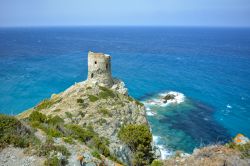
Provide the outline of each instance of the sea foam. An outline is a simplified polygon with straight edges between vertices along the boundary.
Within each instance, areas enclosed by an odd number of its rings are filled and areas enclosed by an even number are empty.
[[[173,155],[174,154],[172,150],[165,148],[164,145],[160,144],[160,143],[159,139],[160,141],[160,136],[153,135],[153,142],[154,144],[158,149],[160,151],[161,159],[163,159],[163,160]]]
[[[169,92],[162,93],[158,94],[155,98],[152,98],[143,102],[145,104],[146,108],[149,108],[151,106],[156,106],[165,107],[171,104],[179,104],[185,101],[185,95],[179,92],[171,91]],[[172,99],[168,99],[167,101],[163,98],[168,95],[172,95],[175,97]]]

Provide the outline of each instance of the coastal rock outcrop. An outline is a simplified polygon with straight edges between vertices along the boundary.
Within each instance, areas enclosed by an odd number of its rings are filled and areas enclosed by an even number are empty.
[[[249,138],[248,138],[242,134],[237,134],[234,139],[234,143],[237,145],[242,145],[246,144],[250,142]]]
[[[63,119],[64,124],[76,125],[91,129],[101,138],[108,141],[108,147],[111,154],[124,163],[130,165],[132,161],[132,150],[120,140],[118,138],[118,133],[122,126],[132,124],[139,125],[143,124],[149,127],[146,117],[144,105],[138,101],[129,96],[127,88],[125,88],[125,84],[120,80],[112,78],[111,73],[111,66],[110,61],[111,57],[105,54],[89,52],[89,68],[88,79],[85,81],[77,83],[73,85],[61,93],[51,95],[51,98],[44,100],[36,106],[18,115],[19,119],[29,118],[33,112],[38,112],[45,115],[47,117],[57,117]]]

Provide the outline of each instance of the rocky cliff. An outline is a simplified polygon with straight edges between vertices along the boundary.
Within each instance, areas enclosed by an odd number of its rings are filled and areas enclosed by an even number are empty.
[[[123,163],[130,165],[132,161],[132,153],[129,147],[122,142],[118,137],[118,133],[122,126],[125,126],[131,124],[145,125],[149,128],[145,114],[144,106],[138,101],[127,95],[127,90],[124,86],[123,82],[118,80],[114,80],[114,85],[110,88],[100,86],[96,83],[83,82],[77,83],[67,89],[63,92],[58,94],[54,94],[48,99],[43,100],[41,103],[17,116],[19,120],[27,121],[33,112],[38,112],[50,118],[56,117],[62,119],[65,125],[76,125],[93,130],[101,139],[107,140],[110,153],[113,156]],[[37,124],[33,125],[30,121],[26,123],[41,129],[36,134],[41,135],[40,138],[49,136],[44,131],[43,127],[37,127]],[[54,136],[53,138],[62,143],[60,133],[58,136]],[[74,157],[77,158],[76,152]]]

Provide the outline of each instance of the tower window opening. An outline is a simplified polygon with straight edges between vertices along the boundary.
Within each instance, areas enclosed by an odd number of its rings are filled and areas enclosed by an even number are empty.
[[[106,64],[106,69],[108,69],[108,64]]]
[[[95,61],[95,64],[97,64],[97,61]]]
[[[94,76],[93,72],[91,75],[91,78],[95,77]]]

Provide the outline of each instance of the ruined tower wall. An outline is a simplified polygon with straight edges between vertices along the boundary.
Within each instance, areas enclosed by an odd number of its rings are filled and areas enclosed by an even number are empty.
[[[111,73],[111,56],[106,54],[101,53],[97,53],[89,52],[88,55],[88,81],[93,82],[93,83],[96,82],[101,85],[105,86],[110,87],[113,85],[113,81]]]

